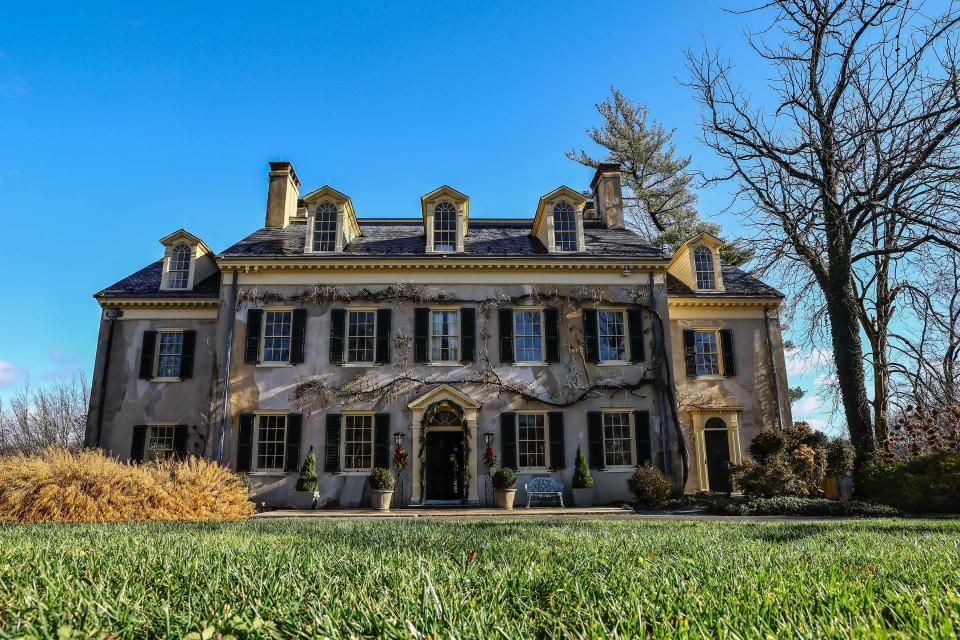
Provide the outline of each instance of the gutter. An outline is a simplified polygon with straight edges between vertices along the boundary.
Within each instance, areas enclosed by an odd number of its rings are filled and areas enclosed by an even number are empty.
[[[662,364],[659,360],[661,351],[659,347],[663,338],[660,334],[659,324],[654,322],[652,325],[654,337],[657,386],[658,396],[658,406],[661,437],[664,475],[671,477],[670,447],[668,445],[667,427],[666,402],[663,386],[664,386]],[[651,271],[649,278],[650,306],[656,309],[655,286],[654,275]]]
[[[222,410],[218,436],[215,447],[214,456],[217,462],[222,465],[224,460],[223,451],[225,434],[227,427],[232,421],[229,402],[231,369],[232,369],[232,351],[236,306],[238,294],[238,273],[235,269],[232,274],[227,312],[227,327],[225,339],[225,359],[223,381]]]
[[[105,347],[103,371],[101,377],[94,437],[92,445],[100,449],[106,391],[110,366],[116,319],[121,311],[114,309],[112,310],[107,310],[108,324],[108,331],[106,347]]]
[[[784,428],[779,391],[779,386],[777,369],[773,349],[773,343],[771,323],[769,312],[769,308],[764,308],[764,317],[766,332],[766,339],[772,383],[772,388],[775,406],[775,412],[778,426],[781,430]]]

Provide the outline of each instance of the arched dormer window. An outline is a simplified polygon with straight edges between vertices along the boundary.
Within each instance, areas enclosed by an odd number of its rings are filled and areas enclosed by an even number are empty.
[[[456,251],[457,243],[457,211],[454,205],[446,201],[442,201],[436,205],[434,212],[434,217],[433,242],[435,251]]]
[[[168,271],[168,288],[175,289],[187,289],[189,282],[190,266],[192,255],[192,251],[189,245],[182,243],[176,245],[171,252]]]
[[[322,202],[318,206],[315,212],[312,242],[312,250],[318,252],[331,252],[336,250],[336,244],[337,218],[338,213],[336,205],[330,202]]]
[[[554,235],[555,251],[577,251],[577,229],[575,212],[573,207],[567,201],[560,201],[553,208]]]
[[[710,249],[704,246],[697,246],[694,251],[694,265],[697,288],[703,290],[711,290],[716,289],[716,281],[715,264],[713,255]]]

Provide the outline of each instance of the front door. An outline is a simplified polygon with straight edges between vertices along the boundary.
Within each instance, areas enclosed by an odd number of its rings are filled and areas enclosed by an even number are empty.
[[[428,431],[426,435],[425,466],[426,500],[457,500],[463,498],[463,472],[464,468],[463,445],[463,431]]]
[[[728,435],[727,430],[704,430],[704,435],[709,487],[711,491],[720,492],[729,492],[731,488],[728,465],[730,459]]]

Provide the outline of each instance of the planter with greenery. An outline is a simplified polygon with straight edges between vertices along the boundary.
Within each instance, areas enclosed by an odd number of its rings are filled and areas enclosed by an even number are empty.
[[[389,511],[394,491],[395,481],[394,476],[386,469],[382,468],[374,468],[368,480],[371,490],[371,508],[379,510]]]
[[[317,507],[319,498],[316,459],[313,447],[311,447],[300,470],[295,491],[291,492],[288,503],[291,508],[298,509],[313,509]]]
[[[637,499],[637,505],[646,508],[663,508],[671,497],[672,485],[662,472],[652,466],[644,465],[636,469],[627,481],[628,487]]]
[[[822,484],[822,488],[826,497],[835,500],[849,500],[853,493],[853,481],[851,477],[855,455],[855,451],[849,440],[841,437],[835,437],[829,441],[826,454],[826,474]]]
[[[593,505],[594,498],[593,479],[586,460],[581,448],[578,445],[575,461],[575,468],[572,483],[572,492],[575,506],[580,507],[589,507]]]
[[[500,467],[494,474],[492,478],[494,489],[495,506],[499,508],[513,509],[516,491],[515,487],[516,479],[516,474],[510,467]]]

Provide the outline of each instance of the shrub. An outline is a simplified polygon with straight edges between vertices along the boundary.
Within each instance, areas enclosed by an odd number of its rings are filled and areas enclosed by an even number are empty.
[[[829,441],[827,448],[827,474],[834,476],[848,476],[852,473],[855,457],[855,449],[847,438],[835,437]]]
[[[394,489],[395,483],[395,478],[386,468],[374,468],[368,480],[371,489],[378,491],[390,491]]]
[[[798,494],[803,492],[803,484],[795,475],[792,467],[782,455],[769,457],[763,464],[746,459],[741,465],[735,465],[731,470],[731,480],[735,488],[749,496],[770,497],[779,495]]]
[[[589,467],[580,447],[578,445],[575,461],[575,468],[571,486],[576,489],[587,489],[593,487],[593,479]]]
[[[672,486],[662,472],[655,468],[646,465],[637,468],[627,481],[628,487],[636,498],[639,505],[644,507],[661,508],[666,505],[671,496]]]
[[[914,513],[960,513],[960,455],[946,450],[939,450],[904,461],[890,462],[876,459],[866,464],[856,476],[855,495],[859,498],[888,505]]]
[[[781,430],[765,426],[751,442],[749,448],[753,461],[747,460],[731,469],[731,479],[735,487],[751,496],[769,497],[779,495],[818,495],[826,472],[829,438],[821,432],[813,430],[808,423],[799,422]]]
[[[889,506],[857,501],[837,501],[819,498],[811,498],[792,496],[780,496],[743,501],[730,499],[711,502],[706,505],[706,512],[715,515],[751,516],[758,515],[831,516],[893,517],[900,514],[897,510]]]
[[[73,452],[63,448],[50,448],[35,456],[18,455],[0,458],[0,522],[108,522],[166,520],[242,520],[253,513],[254,505],[249,499],[249,492],[240,476],[212,461],[196,458],[145,464],[123,463],[96,450]]]
[[[298,480],[296,486],[296,491],[307,491],[312,492],[317,491],[318,485],[318,481],[315,452],[312,446],[311,446],[301,468]]]
[[[780,454],[786,446],[786,439],[782,431],[768,427],[765,427],[760,430],[751,442],[749,446],[749,451],[752,458],[758,462],[762,462],[768,458]]]
[[[494,474],[492,478],[492,483],[495,489],[499,491],[503,491],[514,488],[516,481],[516,475],[512,468],[506,467],[500,467]]]

